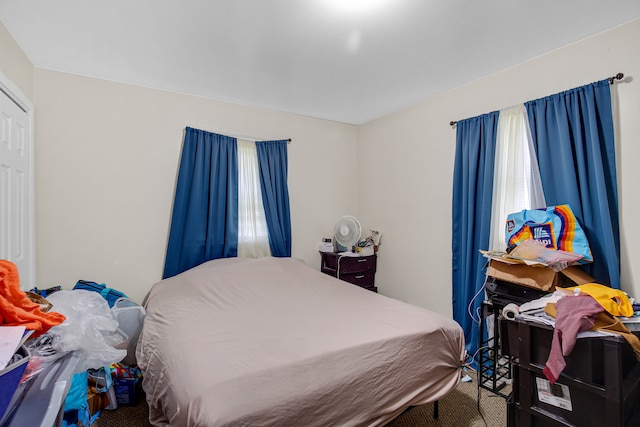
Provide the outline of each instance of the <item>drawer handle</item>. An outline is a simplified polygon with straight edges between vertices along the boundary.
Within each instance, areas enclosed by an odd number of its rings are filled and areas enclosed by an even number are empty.
[[[368,260],[365,258],[363,259],[358,259],[359,264],[361,262],[365,262]]]
[[[355,279],[360,279],[366,277],[363,275],[358,275],[360,276],[355,276]]]

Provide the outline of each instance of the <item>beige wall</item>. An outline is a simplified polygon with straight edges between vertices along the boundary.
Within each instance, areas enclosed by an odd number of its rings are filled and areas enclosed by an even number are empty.
[[[79,279],[99,281],[123,291],[140,302],[151,285],[161,278],[166,246],[174,188],[185,126],[233,135],[270,139],[293,138],[289,148],[289,183],[292,217],[293,255],[318,268],[321,261],[317,251],[320,238],[329,234],[337,217],[357,209],[356,172],[357,129],[352,126],[273,111],[214,101],[207,99],[38,69],[36,73],[36,190],[37,276],[41,287],[59,284],[70,287]]]
[[[640,38],[640,19],[426,100],[404,110],[359,127],[359,215],[362,221],[377,225],[384,233],[376,281],[382,293],[445,313],[451,313],[451,208],[453,168],[456,131],[449,126],[449,122],[497,110],[595,81],[623,72],[627,78],[612,86],[618,148],[617,159],[622,247],[622,288],[639,298],[640,295],[640,231],[636,220],[640,207],[637,185],[640,180],[638,136],[640,132],[640,59],[637,42]]]
[[[448,123],[575,87],[621,72],[628,77],[613,86],[618,152],[618,171],[622,235],[622,288],[640,297],[640,267],[632,262],[640,256],[640,230],[634,223],[640,204],[634,185],[640,181],[639,155],[640,115],[640,59],[634,42],[640,38],[640,19],[633,22],[424,101],[402,111],[357,127],[288,114],[43,70],[36,71],[0,23],[0,70],[34,101],[36,112],[36,195],[37,268],[38,286],[71,285],[79,278],[106,282],[140,301],[152,283],[161,277],[172,199],[184,127],[189,126],[217,132],[268,139],[291,137],[289,171],[294,242],[293,254],[318,267],[317,241],[330,233],[334,222],[341,214],[357,214],[365,230],[372,227],[384,232],[376,281],[382,293],[447,314],[451,314],[451,192],[456,131]]]
[[[0,23],[0,72],[22,91],[24,95],[28,97],[30,101],[33,101],[34,67],[1,22]]]

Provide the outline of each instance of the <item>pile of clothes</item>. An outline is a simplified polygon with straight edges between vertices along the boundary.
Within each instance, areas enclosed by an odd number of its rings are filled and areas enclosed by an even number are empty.
[[[621,321],[619,317],[632,317],[638,313],[638,308],[623,291],[595,283],[589,283],[574,287],[558,289],[552,294],[529,302],[517,307],[504,307],[509,313],[515,311],[521,314],[538,314],[542,312],[554,319],[554,332],[549,356],[543,371],[545,376],[551,384],[555,383],[566,366],[565,357],[571,355],[579,332],[594,330],[618,334],[624,338],[631,346],[638,361],[640,361],[640,339]],[[510,319],[514,316],[504,316]]]

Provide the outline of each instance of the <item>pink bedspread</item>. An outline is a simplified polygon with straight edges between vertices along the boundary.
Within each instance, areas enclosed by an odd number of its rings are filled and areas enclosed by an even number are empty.
[[[137,359],[144,376],[143,385],[150,408],[150,420],[154,425],[197,426],[370,426],[382,425],[399,415],[406,407],[438,400],[455,388],[460,378],[464,349],[463,333],[458,324],[445,316],[382,296],[328,276],[293,258],[268,258],[254,259],[231,258],[211,261],[172,278],[160,282],[153,287],[146,302],[147,313],[137,349]]]

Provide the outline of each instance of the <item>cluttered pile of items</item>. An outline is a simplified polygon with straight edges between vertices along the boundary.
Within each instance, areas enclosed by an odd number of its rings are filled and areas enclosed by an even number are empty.
[[[501,322],[496,326],[493,351],[500,345],[499,353],[514,363],[516,380],[510,397],[510,417],[525,424],[554,421],[562,425],[591,425],[592,419],[583,418],[589,412],[576,409],[598,404],[612,408],[608,425],[623,425],[630,417],[631,409],[640,403],[640,339],[640,307],[632,297],[606,283],[599,283],[579,266],[594,262],[586,235],[568,205],[534,210],[527,210],[509,215],[506,226],[507,251],[480,251],[488,260],[485,287],[488,303]],[[496,365],[484,370],[495,376]],[[578,344],[579,338],[595,338]]]
[[[640,306],[623,291],[611,288],[608,284],[600,284],[578,266],[593,262],[591,251],[585,234],[568,204],[544,209],[526,210],[509,215],[506,227],[506,237],[508,248],[507,252],[481,251],[489,261],[486,286],[488,295],[504,304],[501,311],[504,318],[512,320],[517,317],[554,326],[557,338],[565,341],[565,352],[570,347],[567,343],[575,339],[578,332],[595,328],[604,329],[595,323],[597,317],[609,316],[606,324],[615,324],[611,332],[618,332],[625,335],[637,351],[640,361],[640,342],[630,331],[640,325]],[[561,371],[558,357],[554,357],[545,372],[553,383]],[[519,289],[519,294],[500,285],[505,283],[507,287],[515,283]],[[572,325],[567,331],[563,327],[567,324]],[[557,343],[552,351],[557,354]]]
[[[2,354],[0,361],[0,426],[37,425],[88,426],[94,423],[104,409],[114,409],[121,405],[135,405],[142,396],[140,372],[136,366],[135,350],[146,310],[121,292],[98,283],[81,280],[76,283],[72,290],[64,290],[59,286],[43,290],[34,288],[26,292],[21,290],[17,267],[10,261],[0,260],[0,347]]]

